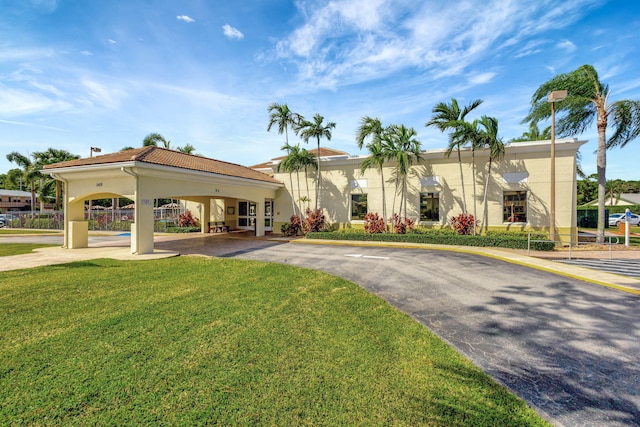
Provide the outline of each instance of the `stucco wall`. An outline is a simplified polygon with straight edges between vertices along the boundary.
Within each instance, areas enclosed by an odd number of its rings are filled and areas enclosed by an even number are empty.
[[[483,202],[488,166],[488,153],[483,151],[475,152],[475,207],[478,224],[487,224],[490,229],[508,229],[549,231],[550,167],[550,141],[509,145],[503,158],[493,162],[487,188],[487,198],[486,211]],[[407,216],[415,220],[419,217],[420,192],[438,192],[439,196],[440,221],[420,223],[429,227],[447,227],[450,223],[450,217],[462,213],[465,200],[468,213],[474,213],[474,177],[471,152],[467,150],[462,153],[463,189],[460,167],[456,153],[447,158],[441,149],[424,154],[424,161],[413,165],[407,178]],[[329,222],[342,226],[359,227],[363,222],[351,220],[350,194],[355,193],[367,193],[368,212],[382,213],[382,182],[380,173],[374,168],[361,173],[360,166],[365,157],[321,161],[322,184],[319,202]],[[556,143],[556,223],[560,234],[576,233],[576,208],[575,153],[584,142],[570,140]],[[291,193],[303,211],[308,204],[313,209],[316,200],[315,187],[315,170],[309,169],[307,183],[304,172],[300,173],[300,186],[297,177],[293,174],[293,189],[288,174],[274,172],[274,177],[286,185],[276,193],[274,221],[277,225],[288,221],[292,213]],[[503,221],[503,195],[504,191],[527,191],[527,223],[507,223]],[[387,215],[400,212],[400,194],[395,187],[395,163],[389,162],[383,168]],[[300,195],[311,198],[310,203],[299,202]],[[512,183],[504,179],[514,181],[513,176],[526,178]],[[353,185],[355,180],[361,186]]]

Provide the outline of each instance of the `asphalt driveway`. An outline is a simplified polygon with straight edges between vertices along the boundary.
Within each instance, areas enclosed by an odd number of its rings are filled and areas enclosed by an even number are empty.
[[[263,248],[258,247],[222,256],[284,263],[321,270],[350,279],[383,298],[427,327],[472,360],[487,373],[512,390],[555,424],[569,426],[640,425],[640,296],[477,255],[433,250],[289,244],[281,244]]]

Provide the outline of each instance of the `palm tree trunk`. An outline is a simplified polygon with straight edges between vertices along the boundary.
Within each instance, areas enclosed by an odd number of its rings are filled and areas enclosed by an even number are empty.
[[[461,159],[460,146],[459,148],[459,144],[457,148],[457,153],[459,166],[461,181],[462,194],[463,204],[463,213],[467,213],[466,198],[464,181],[464,177]]]
[[[381,179],[382,183],[382,192],[383,212],[383,221],[385,228],[385,232],[387,231],[386,228],[386,203],[385,188],[385,184],[382,165],[380,168]]]
[[[298,199],[297,204],[300,203],[301,203],[301,189],[299,173],[299,168],[296,169],[297,179],[297,185]],[[301,206],[298,205],[298,211],[301,216],[302,212]],[[292,193],[293,195],[293,191],[292,189]]]
[[[57,180],[56,181],[56,196],[55,207],[56,211],[60,211],[61,201],[61,181]]]
[[[293,214],[295,215],[296,213],[296,206],[294,198],[294,194],[293,185],[292,175],[291,170],[289,173],[291,189],[292,205]]]
[[[598,111],[598,137],[597,160],[598,188],[598,211],[597,234],[596,243],[600,244],[604,243],[605,214],[606,176],[606,131],[607,121],[606,112],[602,112]]]
[[[305,166],[305,179],[307,198],[306,204],[308,209],[309,205],[309,201],[310,197],[309,198],[310,193],[309,192],[308,179],[307,166]]]
[[[403,204],[404,202],[403,215],[403,216],[406,221],[407,215],[407,196],[406,191],[407,193],[406,175],[403,180]]]
[[[491,170],[492,163],[492,159],[490,155],[488,166],[488,171],[487,176],[485,182],[484,194],[483,199],[483,219],[482,224],[485,229],[485,236],[488,231],[488,211],[487,200],[488,188]]]
[[[473,214],[474,218],[473,225],[473,235],[476,235],[477,205],[476,200],[476,181],[475,158],[475,152],[473,148],[472,149],[472,167],[473,189]]]
[[[318,175],[316,185],[316,194],[315,207],[316,211],[318,209],[319,201],[320,181],[321,181],[320,160],[320,139],[318,136],[317,141],[317,171]]]

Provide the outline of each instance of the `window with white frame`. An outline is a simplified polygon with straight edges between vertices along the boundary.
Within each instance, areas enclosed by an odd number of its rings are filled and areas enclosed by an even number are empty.
[[[435,192],[420,193],[420,221],[440,221],[439,212],[439,193]]]
[[[367,213],[367,194],[351,194],[351,220],[364,220],[364,218]]]
[[[503,221],[510,223],[518,222],[519,223],[527,223],[527,191],[505,191],[503,194]]]

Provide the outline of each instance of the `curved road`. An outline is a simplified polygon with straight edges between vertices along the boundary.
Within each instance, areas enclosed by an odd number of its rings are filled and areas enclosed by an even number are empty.
[[[284,263],[322,270],[354,281],[423,324],[472,360],[487,373],[516,393],[556,425],[577,426],[595,426],[640,425],[640,297],[604,287],[477,255],[432,250],[288,244],[238,250],[222,256]]]

